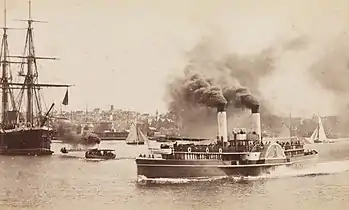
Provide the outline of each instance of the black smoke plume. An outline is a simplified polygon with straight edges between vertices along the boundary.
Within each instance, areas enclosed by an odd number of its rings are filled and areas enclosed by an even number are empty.
[[[191,101],[195,103],[205,105],[209,107],[215,107],[219,105],[217,104],[225,104],[228,102],[227,101],[223,95],[222,91],[220,87],[214,84],[212,80],[204,78],[204,75],[194,74],[190,76],[188,74],[188,77],[186,81],[185,79],[183,86],[181,87],[185,98],[187,99],[185,100]]]
[[[216,110],[217,104],[226,103],[230,119],[228,121],[228,127],[239,126],[248,127],[248,115],[240,108],[255,109],[259,110],[259,102],[256,96],[252,95],[251,91],[258,95],[258,78],[268,74],[273,69],[272,62],[272,51],[268,50],[264,51],[255,55],[243,57],[233,54],[218,53],[214,43],[207,40],[204,40],[196,46],[193,51],[189,53],[189,61],[184,70],[184,75],[175,79],[169,86],[169,109],[176,117],[177,122],[180,124],[182,135],[196,137],[211,137],[216,135],[217,127]]]
[[[253,96],[247,89],[248,88],[240,87],[242,88],[232,89],[227,89],[224,91],[224,95],[229,101],[232,105],[233,103],[236,108],[247,108],[253,111],[254,112],[258,112],[259,106],[260,106],[259,102],[256,97]]]

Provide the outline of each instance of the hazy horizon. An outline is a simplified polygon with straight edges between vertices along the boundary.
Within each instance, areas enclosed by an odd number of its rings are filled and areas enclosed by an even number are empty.
[[[40,82],[75,84],[69,91],[69,106],[63,106],[63,110],[86,110],[86,103],[90,109],[95,108],[109,109],[111,104],[117,109],[128,109],[142,112],[155,113],[157,109],[161,112],[166,111],[165,90],[171,76],[181,74],[187,61],[186,54],[205,36],[225,37],[227,47],[232,52],[244,55],[261,51],[281,41],[297,38],[305,39],[305,48],[294,52],[280,52],[275,63],[277,71],[261,81],[260,89],[264,98],[268,98],[279,115],[287,115],[291,111],[293,116],[308,115],[319,112],[323,115],[334,115],[344,103],[337,103],[337,95],[324,89],[318,82],[310,78],[307,74],[309,66],[326,52],[333,43],[343,46],[347,36],[346,31],[349,27],[349,2],[344,1],[282,1],[270,0],[262,2],[258,1],[164,1],[154,0],[145,2],[126,0],[85,1],[81,0],[58,1],[52,0],[32,0],[32,15],[34,19],[47,20],[48,24],[34,24],[34,34],[37,56],[56,56],[61,59],[57,61],[41,61],[39,66]],[[28,0],[8,0],[8,27],[26,27],[25,23],[12,21],[14,19],[25,19],[28,15]],[[24,45],[24,31],[9,31],[10,54],[20,54]],[[65,88],[44,90],[44,98],[47,106],[54,101],[57,105],[55,109],[59,109],[64,96]],[[0,6],[1,14],[3,13],[3,2]],[[3,15],[0,16],[0,22],[3,23]],[[347,96],[346,92],[342,97]]]

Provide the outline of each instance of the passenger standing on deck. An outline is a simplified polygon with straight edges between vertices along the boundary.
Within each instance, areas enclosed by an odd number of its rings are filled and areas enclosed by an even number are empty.
[[[237,132],[233,131],[233,140],[236,140],[237,136]]]

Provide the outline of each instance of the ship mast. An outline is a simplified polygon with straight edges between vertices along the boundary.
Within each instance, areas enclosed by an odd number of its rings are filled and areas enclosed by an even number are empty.
[[[8,35],[7,32],[10,29],[15,29],[13,28],[8,28],[7,25],[7,4],[6,0],[4,0],[4,26],[2,27],[3,31],[0,54],[0,61],[2,72],[1,76],[2,102],[2,117],[1,122],[3,126],[7,126],[9,123],[8,115],[9,107],[9,95],[10,97],[13,111],[14,110],[16,110],[16,105],[13,94],[12,90],[10,88],[9,83],[12,79],[12,75],[9,66],[10,63],[19,63],[17,62],[11,62],[9,59]]]
[[[37,60],[41,59],[50,60],[57,60],[57,58],[47,57],[40,57],[35,55],[34,41],[33,36],[33,29],[32,25],[34,22],[47,23],[46,21],[32,20],[31,5],[31,0],[29,0],[28,19],[26,20],[18,20],[28,22],[25,45],[23,55],[19,56],[7,56],[13,58],[18,58],[22,59],[21,64],[19,75],[25,78],[23,83],[16,83],[10,82],[6,84],[11,85],[10,89],[20,89],[18,104],[19,111],[20,111],[24,93],[26,89],[27,101],[26,108],[27,106],[26,122],[32,126],[34,125],[34,101],[38,111],[39,117],[43,117],[42,112],[40,96],[40,87],[70,87],[73,85],[48,84],[39,84],[38,79]],[[24,64],[27,64],[26,73],[24,73]],[[39,124],[41,120],[39,118],[37,122]],[[52,110],[53,104],[49,110]],[[1,84],[5,84],[2,81]]]
[[[27,62],[27,71],[26,75],[24,75],[22,70],[19,75],[25,77],[24,85],[25,84],[26,85],[27,99],[27,114],[26,116],[27,122],[33,125],[34,113],[34,102],[33,97],[35,96],[37,100],[37,104],[39,113],[40,116],[42,114],[41,105],[39,101],[39,92],[39,88],[36,88],[35,85],[36,82],[38,77],[38,72],[36,66],[36,59],[40,59],[35,56],[35,52],[33,36],[33,30],[32,26],[33,22],[43,22],[41,21],[36,21],[32,19],[31,10],[31,0],[29,0],[28,15],[28,19],[26,20],[28,24],[26,38],[25,49],[27,56],[23,56],[24,60],[25,58]],[[45,58],[54,60],[56,58]]]
[[[19,21],[27,22],[26,34],[26,38],[24,51],[22,56],[10,56],[8,57],[21,58],[22,60],[22,64],[20,70],[19,75],[25,78],[23,83],[8,83],[11,85],[16,86],[20,86],[21,90],[19,94],[19,107],[20,109],[24,93],[24,90],[26,90],[27,100],[26,108],[27,108],[26,118],[26,122],[32,126],[34,125],[34,105],[36,105],[38,112],[39,117],[42,117],[42,111],[40,98],[40,87],[70,87],[71,85],[42,84],[38,84],[38,79],[37,60],[41,59],[50,60],[57,60],[57,58],[49,57],[42,57],[36,56],[35,51],[33,35],[33,23],[48,23],[45,21],[33,20],[32,17],[31,4],[31,0],[29,0],[28,15],[28,19]],[[26,74],[24,71],[24,64],[27,64]]]
[[[1,48],[1,52],[0,57],[3,59],[1,60],[2,66],[2,79],[1,77],[2,83],[2,125],[3,125],[7,124],[7,120],[8,102],[8,74],[7,70],[8,64],[8,51],[7,32],[7,9],[6,0],[4,0],[4,21],[3,34]]]

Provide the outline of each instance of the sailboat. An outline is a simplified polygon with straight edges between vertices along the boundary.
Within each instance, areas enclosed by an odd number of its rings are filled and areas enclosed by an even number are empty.
[[[149,138],[145,135],[143,133],[138,127],[137,125],[133,124],[132,124],[128,135],[126,139],[126,143],[132,145],[142,145],[146,143],[148,148],[148,149],[152,155],[157,154],[171,154],[173,147],[173,146],[176,143],[169,140],[162,142],[158,142],[157,140],[151,139],[147,139]]]
[[[326,135],[322,122],[321,118],[318,114],[317,119],[317,126],[312,134],[309,138],[307,138],[305,139],[309,142],[307,143],[333,143],[333,141],[329,140]]]
[[[38,84],[38,76],[37,61],[41,59],[48,59],[55,60],[55,58],[41,57],[36,56],[35,53],[33,38],[33,30],[32,25],[36,22],[44,22],[31,19],[31,1],[29,0],[29,18],[26,20],[18,20],[27,22],[25,47],[23,55],[19,56],[10,56],[8,46],[7,35],[6,14],[6,0],[4,0],[4,6],[5,25],[3,31],[0,61],[2,65],[2,76],[1,80],[2,98],[2,118],[0,134],[0,155],[50,155],[54,152],[51,149],[51,143],[52,129],[47,126],[49,116],[55,104],[53,103],[47,112],[43,114],[40,90],[44,87],[70,87],[70,85]],[[25,77],[22,83],[13,83],[10,68],[11,63],[20,63],[20,69],[19,76]],[[25,113],[22,108],[24,95],[26,95]],[[13,92],[16,89],[20,91],[16,101]],[[17,58],[22,59],[18,62],[10,61],[10,58]],[[9,98],[11,99],[12,109],[9,109]],[[67,92],[63,103],[67,104]],[[35,113],[33,108],[36,107]]]
[[[130,130],[126,139],[126,144],[133,145],[143,145],[145,143],[146,139],[146,137],[138,127],[136,124],[132,123]]]

